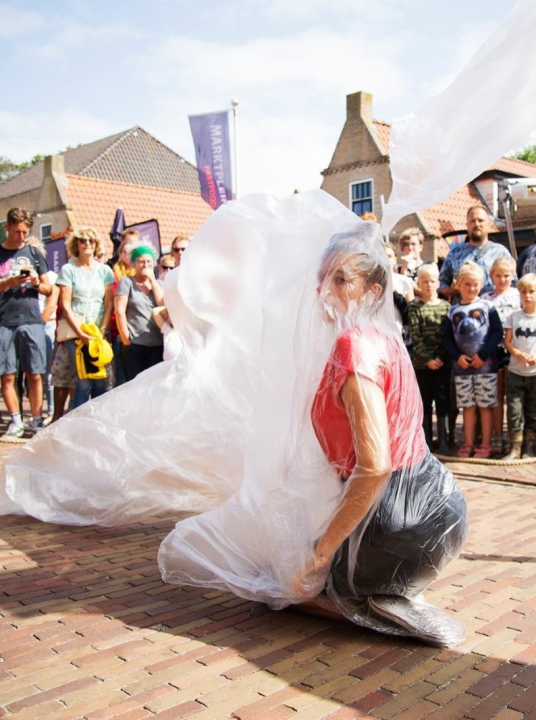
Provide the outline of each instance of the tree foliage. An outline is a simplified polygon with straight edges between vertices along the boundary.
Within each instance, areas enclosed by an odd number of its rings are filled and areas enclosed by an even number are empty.
[[[521,150],[515,153],[514,155],[517,159],[524,160],[528,162],[535,163],[536,165],[536,145],[531,145],[525,147]]]

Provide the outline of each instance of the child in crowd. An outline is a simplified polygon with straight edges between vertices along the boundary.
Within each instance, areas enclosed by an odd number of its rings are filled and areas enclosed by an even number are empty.
[[[536,436],[536,274],[532,273],[523,276],[516,285],[521,297],[522,310],[512,312],[505,322],[506,331],[504,343],[506,348],[511,355],[508,375],[506,379],[507,397],[507,416],[511,445],[510,453],[504,458],[509,460],[521,457],[534,457]],[[523,429],[525,430],[524,447],[522,447],[523,439]]]
[[[439,285],[439,272],[435,263],[420,265],[417,274],[417,284],[421,296],[420,300],[416,300],[409,306],[409,324],[413,347],[413,363],[422,399],[424,412],[423,425],[427,444],[431,451],[433,434],[432,407],[434,402],[437,416],[438,451],[439,455],[449,455],[447,437],[447,417],[449,409],[449,396],[451,365],[449,356],[443,344],[443,324],[450,307],[448,302],[438,298],[437,292]]]
[[[506,321],[514,311],[521,310],[519,292],[512,284],[516,270],[516,264],[513,258],[508,256],[501,256],[494,261],[490,270],[490,278],[494,286],[494,290],[482,295],[483,299],[489,300],[495,305],[504,329]],[[505,395],[505,379],[508,371],[509,355],[502,341],[498,348],[498,370],[497,405],[493,410],[493,430],[492,451],[494,455],[502,456],[505,450],[503,436],[504,401]]]
[[[456,282],[456,286],[460,294],[460,303],[450,308],[444,326],[444,342],[447,350],[454,362],[454,369],[457,404],[463,411],[464,442],[457,455],[462,457],[490,458],[492,453],[491,442],[493,419],[493,408],[497,403],[497,348],[503,337],[502,325],[496,308],[488,301],[480,298],[479,294],[484,282],[484,273],[481,267],[473,262],[465,262],[460,268]],[[474,448],[477,406],[480,410],[482,433],[482,441],[480,447]]]

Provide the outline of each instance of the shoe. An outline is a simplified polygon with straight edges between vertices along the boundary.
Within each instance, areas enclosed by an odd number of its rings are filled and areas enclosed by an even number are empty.
[[[487,459],[491,458],[492,452],[492,445],[485,445],[481,444],[481,445],[474,449],[474,458]]]
[[[26,425],[27,429],[31,432],[35,434],[41,430],[45,427],[45,423],[43,417],[38,418],[32,418]]]
[[[462,458],[468,458],[472,457],[473,453],[473,446],[467,443],[464,443],[459,449],[457,455]]]
[[[12,421],[11,421],[6,431],[2,437],[2,440],[9,441],[19,439],[24,436],[25,429],[23,424],[18,424]]]
[[[492,440],[491,451],[492,457],[501,457],[505,454],[504,449],[503,438],[501,437],[494,436]]]
[[[510,450],[508,454],[504,458],[503,456],[503,461],[507,461],[516,460],[521,458],[523,436],[523,432],[514,432],[510,434]]]
[[[440,609],[427,603],[417,601],[401,596],[380,595],[367,597],[370,609],[376,614],[391,621],[408,630],[411,635],[419,638],[433,645],[444,647],[450,647],[460,644],[466,637],[465,628],[458,620]]]

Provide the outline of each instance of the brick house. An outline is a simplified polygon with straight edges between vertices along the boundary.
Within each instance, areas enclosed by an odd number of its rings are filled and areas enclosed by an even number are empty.
[[[15,206],[23,206],[33,213],[35,222],[32,233],[45,242],[65,237],[72,229],[82,225],[90,225],[96,228],[111,250],[109,235],[117,208],[122,206],[128,225],[151,219],[157,219],[159,223],[162,248],[166,249],[177,234],[193,235],[212,212],[201,196],[196,167],[138,126],[124,132],[68,150],[61,154],[47,157],[4,183],[0,184],[0,222],[5,219],[8,209]]]
[[[347,96],[347,118],[328,168],[322,172],[324,179],[321,187],[359,215],[372,211],[381,221],[383,204],[389,197],[392,186],[389,158],[389,142],[391,125],[373,118],[372,95],[365,92],[359,92]],[[436,204],[400,220],[390,234],[390,240],[395,243],[399,233],[409,227],[419,227],[425,237],[423,256],[425,260],[435,260],[448,249],[445,242],[459,241],[465,232],[466,210],[472,205],[480,203],[485,205],[494,219],[494,226],[490,238],[508,245],[502,205],[498,198],[498,182],[504,178],[536,177],[536,165],[509,157],[502,157],[482,174],[447,198]],[[536,215],[533,209],[519,208],[514,217],[515,238],[518,252],[536,241]]]

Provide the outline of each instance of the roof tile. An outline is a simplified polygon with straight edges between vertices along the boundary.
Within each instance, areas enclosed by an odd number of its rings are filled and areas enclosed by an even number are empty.
[[[193,235],[210,215],[212,211],[207,203],[196,193],[156,187],[150,187],[106,180],[71,175],[67,175],[66,191],[78,224],[92,226],[104,237],[108,237],[118,207],[122,206],[128,225],[152,219],[158,219],[162,246],[167,246],[177,234]]]

